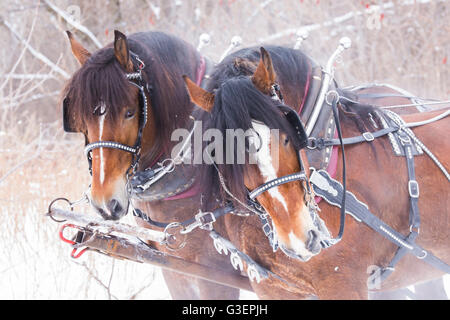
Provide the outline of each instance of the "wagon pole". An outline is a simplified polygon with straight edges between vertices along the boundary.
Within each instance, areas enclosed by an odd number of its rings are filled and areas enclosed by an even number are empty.
[[[83,226],[88,225],[107,229],[108,233],[112,232],[116,232],[128,235],[137,237],[144,240],[153,241],[160,243],[166,240],[166,233],[136,226],[110,221],[104,220],[92,215],[70,211],[54,208],[50,213],[53,218],[67,220]]]
[[[84,234],[83,239],[72,246],[76,248],[86,247],[92,250],[100,252],[114,258],[125,259],[143,263],[147,263],[182,274],[195,277],[223,285],[245,290],[249,291],[253,291],[248,278],[233,270],[227,270],[215,267],[210,267],[194,262],[185,260],[177,256],[159,251],[141,240],[154,241],[160,243],[164,243],[168,235],[164,232],[149,229],[101,219],[94,216],[76,212],[54,208],[49,214],[52,218],[68,220],[79,225],[89,226],[85,228],[80,228]],[[118,235],[112,235],[111,232],[123,234],[128,236],[127,239]],[[139,239],[128,238],[130,236],[138,237]]]
[[[219,284],[249,291],[253,291],[248,278],[241,275],[238,271],[221,269],[217,267],[209,267],[195,262],[187,261],[179,257],[159,251],[144,243],[135,243],[123,238],[96,233],[90,238],[79,246],[86,246],[91,249],[97,250],[114,258],[120,258],[142,263],[146,263],[185,275],[198,278]]]

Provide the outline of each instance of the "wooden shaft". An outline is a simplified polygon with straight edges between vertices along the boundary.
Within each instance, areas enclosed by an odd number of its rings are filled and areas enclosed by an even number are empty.
[[[91,249],[97,250],[112,257],[126,259],[138,262],[150,264],[186,275],[199,278],[219,284],[249,291],[253,291],[248,278],[243,276],[237,271],[235,272],[214,267],[210,267],[194,262],[187,261],[176,256],[161,252],[142,242],[133,242],[127,239],[123,238],[96,233],[93,233],[89,239],[76,245],[76,247],[86,246]]]
[[[112,221],[108,221],[91,215],[64,210],[56,208],[51,210],[50,214],[55,218],[67,220],[74,222],[80,225],[87,225],[92,224],[96,226],[100,226],[106,228],[111,232],[112,231],[134,236],[144,240],[154,241],[160,243],[166,240],[166,234],[163,232],[126,224]]]

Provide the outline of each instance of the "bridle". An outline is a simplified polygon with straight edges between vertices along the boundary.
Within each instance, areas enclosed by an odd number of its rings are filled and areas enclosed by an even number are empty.
[[[126,145],[115,141],[98,141],[86,144],[84,151],[89,163],[89,171],[92,176],[92,160],[91,151],[100,148],[107,148],[121,150],[132,154],[132,162],[126,173],[127,177],[127,181],[137,171],[141,154],[143,130],[147,122],[148,114],[148,106],[147,97],[145,92],[146,88],[150,94],[148,85],[142,75],[142,71],[145,67],[144,62],[134,53],[130,52],[131,57],[135,60],[134,66],[135,64],[136,71],[132,73],[126,73],[125,75],[131,84],[137,87],[139,91],[139,103],[140,109],[139,126],[136,140],[133,146]]]
[[[297,156],[300,167],[300,172],[294,173],[271,180],[259,186],[250,192],[249,193],[249,200],[255,201],[256,197],[269,190],[280,185],[295,181],[305,181],[309,187],[308,178],[305,171],[305,166],[300,156],[299,151],[308,146],[308,141],[304,127],[297,112],[286,104],[284,102],[279,85],[275,83],[271,89],[271,98],[281,103],[277,106],[282,113],[283,113],[286,119],[295,131],[300,143],[297,147]],[[308,186],[308,192],[310,191]]]
[[[263,232],[268,237],[274,252],[279,248],[270,224],[267,219],[268,214],[256,199],[258,196],[271,189],[281,185],[296,181],[301,181],[305,194],[305,201],[315,224],[319,227],[320,222],[316,218],[317,212],[317,207],[308,174],[305,171],[310,169],[304,165],[301,154],[301,150],[308,146],[308,137],[299,115],[296,111],[284,103],[282,93],[279,85],[275,83],[272,87],[270,96],[274,100],[280,103],[277,107],[282,111],[286,119],[294,130],[299,140],[299,144],[296,149],[297,158],[300,167],[300,171],[270,180],[248,192],[248,201],[252,208],[259,216],[263,225]],[[340,232],[336,238],[321,239],[321,244],[324,249],[338,243],[342,237],[345,223],[345,214],[341,214]],[[293,254],[283,249],[286,254],[293,255]],[[323,224],[321,228],[326,228]]]

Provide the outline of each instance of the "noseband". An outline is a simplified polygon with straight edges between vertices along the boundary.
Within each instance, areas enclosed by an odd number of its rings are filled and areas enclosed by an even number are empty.
[[[92,160],[91,151],[100,148],[107,148],[121,150],[132,154],[132,162],[127,171],[127,177],[133,176],[137,169],[141,153],[143,130],[147,122],[148,112],[148,107],[147,98],[145,92],[145,88],[148,92],[148,87],[142,76],[142,70],[144,69],[145,65],[141,59],[134,53],[129,52],[136,62],[137,67],[137,71],[132,73],[127,73],[126,76],[130,83],[136,86],[139,90],[139,103],[141,112],[139,120],[139,125],[137,137],[134,146],[127,145],[113,141],[97,141],[86,145],[84,151],[89,163],[89,171],[92,176]]]

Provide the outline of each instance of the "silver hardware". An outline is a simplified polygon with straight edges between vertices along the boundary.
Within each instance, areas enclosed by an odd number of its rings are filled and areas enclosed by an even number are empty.
[[[313,143],[309,144],[311,143],[308,143],[307,148],[311,150],[313,150],[317,148],[316,139],[317,141],[316,137],[310,137],[309,136],[308,141]]]
[[[250,281],[252,282],[256,280],[257,283],[260,283],[261,279],[261,277],[256,267],[257,266],[253,264],[249,264],[247,267],[247,274],[249,278]]]
[[[327,92],[325,96],[325,102],[329,105],[331,106],[334,98],[336,98],[338,102],[340,98],[340,97],[337,91],[335,90],[331,90]],[[330,95],[334,97],[333,98],[331,101],[329,99]]]
[[[419,186],[416,180],[409,180],[408,183],[408,191],[411,198],[418,198],[420,193],[419,190]]]
[[[320,113],[324,99],[334,75],[334,63],[338,55],[339,55],[346,49],[350,48],[351,44],[351,40],[347,37],[343,37],[340,41],[339,46],[329,59],[327,63],[326,67],[323,71],[324,75],[322,86],[312,113],[307,123],[305,131],[308,137],[310,135],[314,127]]]
[[[372,133],[370,132],[364,132],[362,135],[367,142],[370,142],[374,140],[374,137]]]
[[[207,33],[202,33],[199,38],[199,43],[196,50],[200,52],[203,47],[205,47],[210,44],[211,38],[209,34]]]
[[[308,31],[304,29],[301,29],[297,31],[296,34],[297,37],[296,42],[294,46],[294,49],[298,50],[301,46],[302,42],[308,38],[309,34],[309,32]]]
[[[417,256],[418,259],[425,259],[428,253],[426,252],[428,251],[422,250],[423,255],[421,256]]]
[[[163,232],[165,236],[165,240],[161,243],[165,245],[168,249],[172,251],[176,251],[183,248],[186,244],[186,235],[181,232],[185,228],[178,222],[172,222],[166,226]],[[180,228],[178,229],[180,229],[179,235],[183,235],[180,242],[177,238],[176,233],[176,229]],[[172,230],[173,229],[172,233],[168,231]]]
[[[398,135],[398,137],[400,141],[403,146],[410,144],[411,144],[411,140],[409,136],[405,135]]]
[[[212,212],[203,212],[199,211],[199,213],[195,215],[195,222],[187,226],[182,230],[179,232],[182,234],[186,234],[191,232],[198,227],[201,229],[210,231],[214,228],[212,228],[212,224],[217,220]],[[206,223],[204,222],[203,218],[207,216],[210,216],[211,221]]]
[[[234,36],[231,40],[231,42],[229,46],[222,55],[218,62],[220,62],[235,48],[241,45],[242,43],[242,38],[239,36]]]
[[[219,254],[222,254],[223,251],[223,254],[228,255],[228,248],[222,242],[219,238],[214,238],[213,241],[214,246],[216,250]]]
[[[412,225],[410,225],[410,230],[409,228],[410,232],[416,231],[415,232],[418,234],[420,234],[420,228],[417,228]],[[414,230],[415,229],[417,230]]]
[[[238,253],[236,252],[238,251],[232,251],[230,256],[230,260],[232,265],[235,270],[238,270],[238,267],[240,271],[243,271],[243,262]]]

